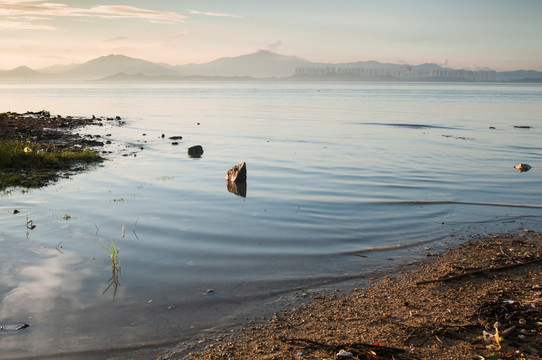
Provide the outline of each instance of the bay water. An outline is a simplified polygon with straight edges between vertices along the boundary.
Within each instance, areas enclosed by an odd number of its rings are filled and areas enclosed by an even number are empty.
[[[52,115],[121,117],[123,121],[104,121],[105,126],[75,130],[111,140],[102,150],[111,152],[104,163],[38,190],[11,189],[0,195],[0,321],[0,347],[3,358],[57,357],[69,354],[77,356],[114,353],[115,358],[129,358],[128,350],[157,347],[220,331],[279,309],[284,302],[317,288],[353,284],[378,271],[387,271],[474,236],[504,232],[542,231],[542,84],[257,82],[105,83],[88,82],[63,84],[0,84],[0,112],[50,111]],[[228,169],[244,161],[248,171],[246,194],[231,193],[224,178]],[[112,242],[119,248],[120,270],[114,271],[107,249]],[[189,157],[186,148],[200,144],[205,151],[200,158]],[[533,168],[521,174],[512,166],[525,162]],[[30,219],[37,227],[31,230],[25,226]],[[170,136],[183,136],[182,140],[169,140]],[[23,323],[31,326],[15,332]]]

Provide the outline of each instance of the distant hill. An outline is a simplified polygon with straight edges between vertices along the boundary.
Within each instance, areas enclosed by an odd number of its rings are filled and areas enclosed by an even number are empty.
[[[139,73],[152,76],[165,75],[179,75],[173,70],[167,69],[157,64],[144,60],[132,58],[122,55],[109,55],[95,59],[74,67],[73,68],[58,75],[64,79],[91,80],[108,76],[121,72],[129,74],[137,74]]]
[[[0,70],[0,80],[5,81],[25,82],[30,81],[39,81],[45,78],[46,76],[25,66],[21,66],[11,70]]]
[[[296,67],[313,64],[309,61],[293,56],[285,56],[270,51],[262,50],[255,53],[234,57],[224,57],[205,64],[191,64],[176,66],[175,69],[185,76],[190,75],[223,76],[245,76],[261,78],[274,77],[285,77],[293,74]]]
[[[155,63],[122,55],[110,55],[97,58],[81,64],[61,65],[50,66],[36,71],[25,66],[21,66],[11,70],[0,70],[0,82],[88,81],[235,81],[268,80],[281,79],[285,80],[352,81],[489,81],[516,82],[542,82],[542,72],[530,70],[522,70],[497,73],[488,69],[479,71],[445,68],[437,64],[429,63],[417,65],[382,63],[375,61],[364,61],[344,63],[316,63],[294,56],[287,56],[264,50],[235,57],[224,57],[207,63],[199,64],[174,65]]]
[[[62,73],[73,69],[82,64],[70,64],[68,65],[55,65],[37,69],[36,71],[42,74],[53,75],[57,75]]]
[[[216,76],[194,75],[185,76],[175,75],[155,75],[155,76],[138,73],[139,74],[127,74],[122,72],[113,75],[98,79],[95,81],[112,82],[135,82],[150,81],[154,82],[169,81],[167,82],[176,81],[253,81],[257,79],[246,76]]]

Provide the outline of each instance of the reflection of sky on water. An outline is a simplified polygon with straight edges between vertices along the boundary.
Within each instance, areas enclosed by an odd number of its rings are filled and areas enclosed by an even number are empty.
[[[37,260],[35,265],[29,265],[19,269],[17,278],[10,278],[8,286],[14,286],[8,293],[4,295],[0,304],[0,318],[14,318],[14,316],[31,316],[35,319],[39,319],[40,314],[50,311],[61,305],[65,309],[84,306],[78,293],[82,286],[83,279],[90,273],[90,269],[74,269],[80,261],[75,255],[65,252],[65,256],[60,255],[42,260]]]

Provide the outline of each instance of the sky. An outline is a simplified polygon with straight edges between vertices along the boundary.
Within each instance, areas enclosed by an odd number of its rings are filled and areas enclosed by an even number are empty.
[[[542,71],[542,20],[542,0],[534,0],[315,0],[58,0],[38,1],[16,0],[0,0],[0,69],[7,70],[23,65],[36,69],[57,64],[83,63],[101,56],[117,54],[173,65],[208,62],[218,58],[243,55],[262,50],[269,50],[285,55],[293,55],[315,62],[338,63],[373,60],[401,64],[435,63],[452,68],[476,69],[485,68],[501,71],[524,69]]]

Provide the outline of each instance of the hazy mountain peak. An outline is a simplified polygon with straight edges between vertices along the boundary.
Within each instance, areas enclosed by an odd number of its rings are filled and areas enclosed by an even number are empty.
[[[152,76],[163,75],[178,75],[176,71],[145,60],[133,58],[124,55],[110,54],[86,62],[74,68],[63,73],[64,76],[81,79],[88,80],[100,78],[112,75],[121,72],[128,74],[136,74],[141,73]]]

